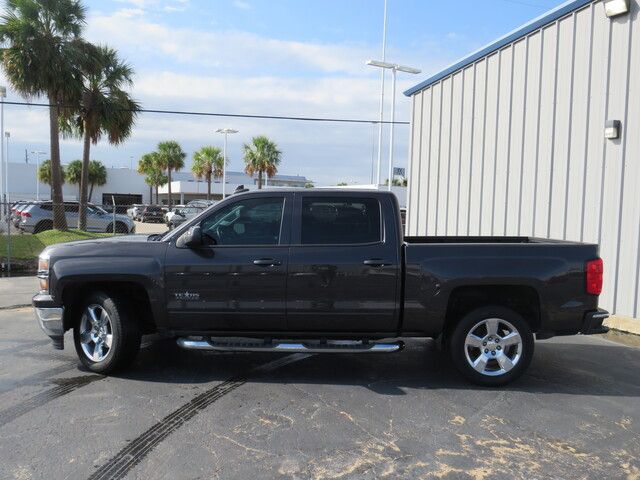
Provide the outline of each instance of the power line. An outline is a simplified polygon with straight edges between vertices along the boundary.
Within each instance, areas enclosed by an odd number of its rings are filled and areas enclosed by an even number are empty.
[[[409,125],[409,121],[386,121],[358,119],[319,117],[304,117],[292,116],[270,115],[243,114],[208,112],[150,109],[141,109],[137,112],[144,113],[167,114],[178,115],[201,116],[237,118],[262,119],[283,120],[317,122],[354,123],[361,124],[389,124],[393,123],[397,125]],[[5,101],[4,104],[9,105],[47,107],[47,108],[58,106],[53,104],[9,101]],[[70,105],[60,105],[59,108],[74,108]]]

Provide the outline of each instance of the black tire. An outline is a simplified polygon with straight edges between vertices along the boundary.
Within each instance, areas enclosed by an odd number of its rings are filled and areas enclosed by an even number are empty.
[[[113,296],[104,292],[95,292],[88,297],[74,326],[74,343],[78,357],[86,368],[96,373],[109,374],[130,365],[136,357],[140,347],[141,339],[141,332],[139,326],[131,312],[128,301],[124,298]],[[109,327],[112,337],[111,343],[103,358],[96,362],[84,349],[90,349],[92,343],[85,343],[83,349],[82,334],[83,318],[89,319],[88,309],[96,307],[103,309],[109,317]]]
[[[35,227],[34,230],[34,234],[40,233],[44,231],[51,230],[53,229],[53,222],[50,220],[42,220],[44,221],[40,221]]]
[[[448,352],[452,362],[459,371],[468,379],[474,383],[485,386],[500,386],[511,382],[521,376],[528,367],[532,359],[534,350],[534,338],[530,326],[522,316],[513,310],[500,306],[487,306],[472,311],[465,315],[457,324],[449,336],[447,344]],[[481,342],[478,348],[467,344],[467,336],[474,332],[479,339],[484,332],[486,332]],[[489,319],[498,319],[497,326],[498,335],[492,335],[484,322]],[[506,332],[508,336],[512,326],[520,337],[519,345],[511,344],[504,346],[507,342],[511,343],[516,337],[512,336],[505,342]],[[479,359],[478,370],[474,368],[471,362]],[[509,367],[509,361],[513,366]]]

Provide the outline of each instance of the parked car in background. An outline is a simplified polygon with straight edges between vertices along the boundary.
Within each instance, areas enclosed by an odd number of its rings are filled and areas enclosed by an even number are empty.
[[[136,218],[142,223],[147,222],[153,222],[162,223],[164,220],[164,212],[160,206],[153,205],[149,205],[141,209]]]
[[[146,205],[142,204],[134,204],[128,209],[127,209],[126,213],[130,218],[135,220],[137,219],[140,212]]]
[[[22,217],[21,217],[20,213],[30,205],[37,203],[37,201],[19,201],[14,204],[11,209],[11,221],[14,227],[18,227]]]
[[[109,233],[114,231],[114,220],[115,222],[115,232],[123,234],[135,232],[135,224],[133,220],[126,215],[118,214],[112,214],[99,207],[92,204],[88,204],[87,209],[87,230],[92,232],[105,233]],[[20,212],[21,218],[18,228],[28,233],[39,233],[53,228],[53,205],[51,201],[46,201],[32,204]],[[77,226],[79,211],[79,202],[64,202],[65,213],[67,224],[72,227]]]
[[[172,218],[179,212],[184,208],[187,206],[185,205],[179,204],[181,205],[174,205],[170,211],[168,208],[165,208],[164,220],[168,227]]]
[[[188,205],[176,211],[167,222],[167,226],[172,229],[180,225],[186,221],[190,220],[204,211],[208,207],[204,205],[195,204],[197,205]]]

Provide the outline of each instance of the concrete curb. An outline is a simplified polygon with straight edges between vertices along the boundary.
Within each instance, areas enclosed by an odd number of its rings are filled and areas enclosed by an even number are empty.
[[[625,333],[636,335],[640,336],[640,319],[636,319],[628,317],[619,316],[615,315],[608,318],[604,321],[604,325],[610,328],[610,329]]]

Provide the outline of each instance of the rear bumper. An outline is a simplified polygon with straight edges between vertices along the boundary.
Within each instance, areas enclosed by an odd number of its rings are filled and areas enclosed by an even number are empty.
[[[586,335],[607,333],[609,330],[609,328],[603,325],[604,320],[609,317],[609,312],[603,309],[599,309],[594,311],[588,312],[585,315],[581,329],[581,333]]]
[[[59,349],[63,349],[64,345],[64,324],[63,320],[64,312],[64,307],[55,304],[51,296],[44,294],[39,294],[33,297],[32,302],[36,319],[42,331],[52,339],[54,348]]]

